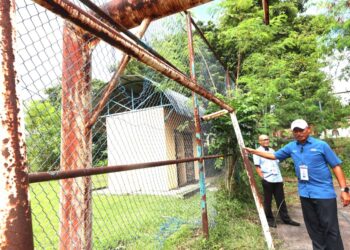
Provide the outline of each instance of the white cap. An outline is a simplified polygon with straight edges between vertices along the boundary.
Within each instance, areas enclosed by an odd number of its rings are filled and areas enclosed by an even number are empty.
[[[302,119],[296,119],[298,120],[294,120],[291,124],[291,130],[294,130],[296,128],[304,129],[308,127],[308,125],[306,121]]]

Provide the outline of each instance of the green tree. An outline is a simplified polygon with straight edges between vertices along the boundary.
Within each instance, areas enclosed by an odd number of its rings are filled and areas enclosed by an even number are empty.
[[[26,109],[25,122],[27,135],[26,137],[28,160],[31,172],[58,170],[60,165],[61,122],[61,85],[48,88],[45,91],[47,98],[43,100],[34,100],[29,103]],[[105,166],[107,163],[107,143],[105,123],[105,118],[103,118],[97,122],[93,128],[92,148],[93,162],[93,166]],[[93,97],[92,104],[94,108],[100,99],[104,90],[106,83],[100,80],[94,79],[92,82],[92,95]],[[105,108],[100,115],[108,114]]]
[[[330,33],[335,19],[322,15],[314,16],[300,15],[300,11],[304,9],[302,1],[270,1],[270,26],[263,24],[263,14],[259,1],[237,1],[227,0],[222,4],[225,11],[218,29],[210,29],[209,37],[217,39],[218,51],[228,62],[229,67],[235,72],[236,77],[237,91],[248,93],[257,103],[257,131],[265,133],[287,128],[292,120],[298,117],[302,117],[315,125],[319,131],[335,126],[346,115],[339,101],[331,93],[331,83],[321,69],[326,65],[322,60],[324,54],[321,49],[323,45],[321,38]]]
[[[27,109],[25,120],[27,136],[26,137],[27,151],[29,166],[31,172],[54,170],[59,169],[60,157],[60,130],[61,126],[60,117],[60,111],[47,100],[41,101],[35,101],[31,101]]]

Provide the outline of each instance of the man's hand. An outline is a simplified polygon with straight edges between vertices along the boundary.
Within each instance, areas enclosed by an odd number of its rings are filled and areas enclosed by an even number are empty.
[[[343,204],[344,207],[348,206],[350,203],[350,197],[349,193],[345,192],[341,192],[341,200]]]
[[[249,153],[257,155],[262,157],[265,158],[273,160],[276,160],[276,158],[273,153],[262,151],[261,151],[247,147],[245,147],[244,150],[247,153]]]
[[[252,155],[253,151],[256,151],[254,149],[247,147],[244,148],[244,149],[246,153],[251,153]]]

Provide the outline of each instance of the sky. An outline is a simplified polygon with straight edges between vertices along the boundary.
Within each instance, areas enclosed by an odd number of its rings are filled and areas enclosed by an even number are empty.
[[[18,64],[17,69],[19,77],[19,81],[22,88],[21,94],[24,95],[22,99],[41,99],[44,97],[41,90],[48,86],[54,86],[59,84],[61,75],[62,53],[62,20],[48,11],[30,1],[17,1],[18,9],[18,19],[17,31],[19,35],[17,50],[19,55],[17,59]],[[109,46],[103,43],[99,43],[93,54],[93,77],[108,81],[113,73],[108,71],[108,66],[116,64],[118,55],[115,50],[111,50]],[[336,65],[333,67],[327,67],[324,69],[332,80],[334,84],[334,92],[342,92],[350,90],[349,82],[344,80],[338,80],[337,77],[340,73],[341,69],[349,62],[345,59],[331,61],[330,65]],[[189,10],[193,13],[194,20],[199,20],[206,22],[213,19],[213,11],[222,0],[215,0]],[[350,93],[340,95],[346,104],[350,98]],[[317,13],[318,9],[310,8],[309,13]]]
[[[215,0],[199,6],[192,9],[191,10],[192,14],[193,12],[194,17],[196,20],[200,20],[204,22],[206,22],[213,19],[213,9],[216,9],[221,2],[224,2],[221,0]]]

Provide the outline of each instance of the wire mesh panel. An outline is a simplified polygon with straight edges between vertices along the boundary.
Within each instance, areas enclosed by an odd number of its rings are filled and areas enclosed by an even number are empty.
[[[30,173],[60,171],[68,171],[113,166],[123,166],[124,171],[45,182],[32,183],[30,187],[35,248],[40,249],[136,249],[146,246],[150,249],[163,248],[167,238],[184,227],[199,228],[202,222],[201,198],[198,193],[200,173],[197,160],[182,162],[176,160],[196,158],[198,154],[198,136],[195,128],[192,91],[132,58],[123,73],[119,71],[123,53],[100,39],[32,2],[17,1],[18,22],[17,26],[19,87],[25,115],[26,139]],[[190,74],[186,18],[184,14],[177,14],[151,22],[143,38],[144,42],[186,75]],[[198,84],[217,94],[225,94],[225,71],[199,36],[195,35],[195,71]],[[212,206],[214,197],[212,191],[207,192],[209,222],[214,220],[215,211]],[[207,99],[200,98],[199,114],[203,115],[208,104]],[[131,165],[154,163],[152,167],[129,170]],[[88,12],[97,15],[79,1],[71,1]],[[173,164],[163,165],[156,163],[175,159]],[[215,168],[209,160],[205,166],[208,171]],[[206,127],[202,126],[201,137],[206,138]],[[99,7],[107,2],[95,1]]]

